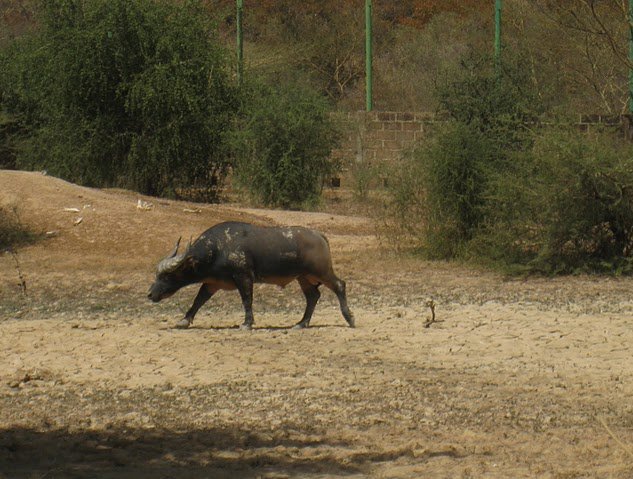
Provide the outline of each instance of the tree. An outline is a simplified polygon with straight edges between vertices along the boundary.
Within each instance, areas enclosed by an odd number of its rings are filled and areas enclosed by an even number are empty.
[[[164,0],[56,0],[40,2],[38,11],[41,27],[36,33],[17,39],[0,57],[0,86],[3,107],[20,120],[27,133],[21,141],[17,161],[19,167],[44,168],[69,180],[90,185],[130,187],[149,194],[174,194],[178,187],[209,184],[212,175],[221,174],[227,163],[227,136],[236,107],[236,94],[230,85],[224,53],[216,41],[200,2],[188,1],[180,5]]]
[[[527,4],[523,1],[517,2],[528,16],[540,17],[540,32],[539,49],[544,44],[550,45],[546,53],[558,63],[558,68],[564,77],[568,87],[567,95],[578,104],[577,109],[588,111],[596,111],[618,114],[626,111],[629,96],[628,83],[628,72],[633,66],[628,54],[630,31],[628,12],[628,2],[624,0],[568,0],[562,1],[538,0]]]
[[[297,208],[306,206],[318,199],[326,177],[333,172],[336,166],[330,156],[331,150],[336,143],[338,135],[329,114],[329,105],[318,93],[302,85],[267,86],[263,84],[250,85],[250,94],[245,104],[242,124],[235,142],[236,150],[235,172],[237,182],[246,189],[252,198],[265,205]]]

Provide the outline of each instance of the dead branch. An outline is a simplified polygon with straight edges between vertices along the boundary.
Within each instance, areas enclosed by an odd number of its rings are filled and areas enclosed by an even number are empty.
[[[17,251],[10,247],[6,249],[12,256],[14,260],[16,269],[18,276],[19,280],[19,284],[23,295],[27,297],[27,287],[26,282],[21,270],[18,256]]]
[[[424,325],[425,328],[429,328],[431,324],[436,323],[435,306],[436,306],[435,302],[431,299],[430,299],[426,301],[425,305],[430,308],[432,314],[431,318],[426,321]]]

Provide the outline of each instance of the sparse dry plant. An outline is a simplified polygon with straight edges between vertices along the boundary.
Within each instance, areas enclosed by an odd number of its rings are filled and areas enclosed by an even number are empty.
[[[37,235],[22,224],[20,220],[17,207],[13,206],[0,206],[0,252],[14,247],[32,242],[37,238]]]

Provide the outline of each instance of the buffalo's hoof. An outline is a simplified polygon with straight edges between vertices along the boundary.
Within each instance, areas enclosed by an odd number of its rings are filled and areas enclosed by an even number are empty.
[[[189,328],[190,324],[191,324],[189,320],[186,318],[184,318],[174,325],[176,329],[185,329]]]
[[[294,325],[292,329],[297,330],[304,329],[308,328],[308,325],[309,324],[300,322],[295,325]]]
[[[355,320],[353,318],[348,321],[348,324],[350,328],[355,328]]]
[[[252,330],[252,324],[245,323],[241,325],[240,324],[240,329],[243,330],[249,331]]]

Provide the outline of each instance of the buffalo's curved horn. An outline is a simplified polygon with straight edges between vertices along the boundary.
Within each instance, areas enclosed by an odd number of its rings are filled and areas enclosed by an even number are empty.
[[[177,255],[181,239],[181,236],[177,241],[173,250],[159,263],[157,268],[158,274],[171,272],[177,269],[180,264],[184,258],[185,254]]]
[[[176,243],[174,248],[170,254],[168,254],[166,258],[172,258],[176,256],[179,248],[180,242],[182,238],[180,236]]]

